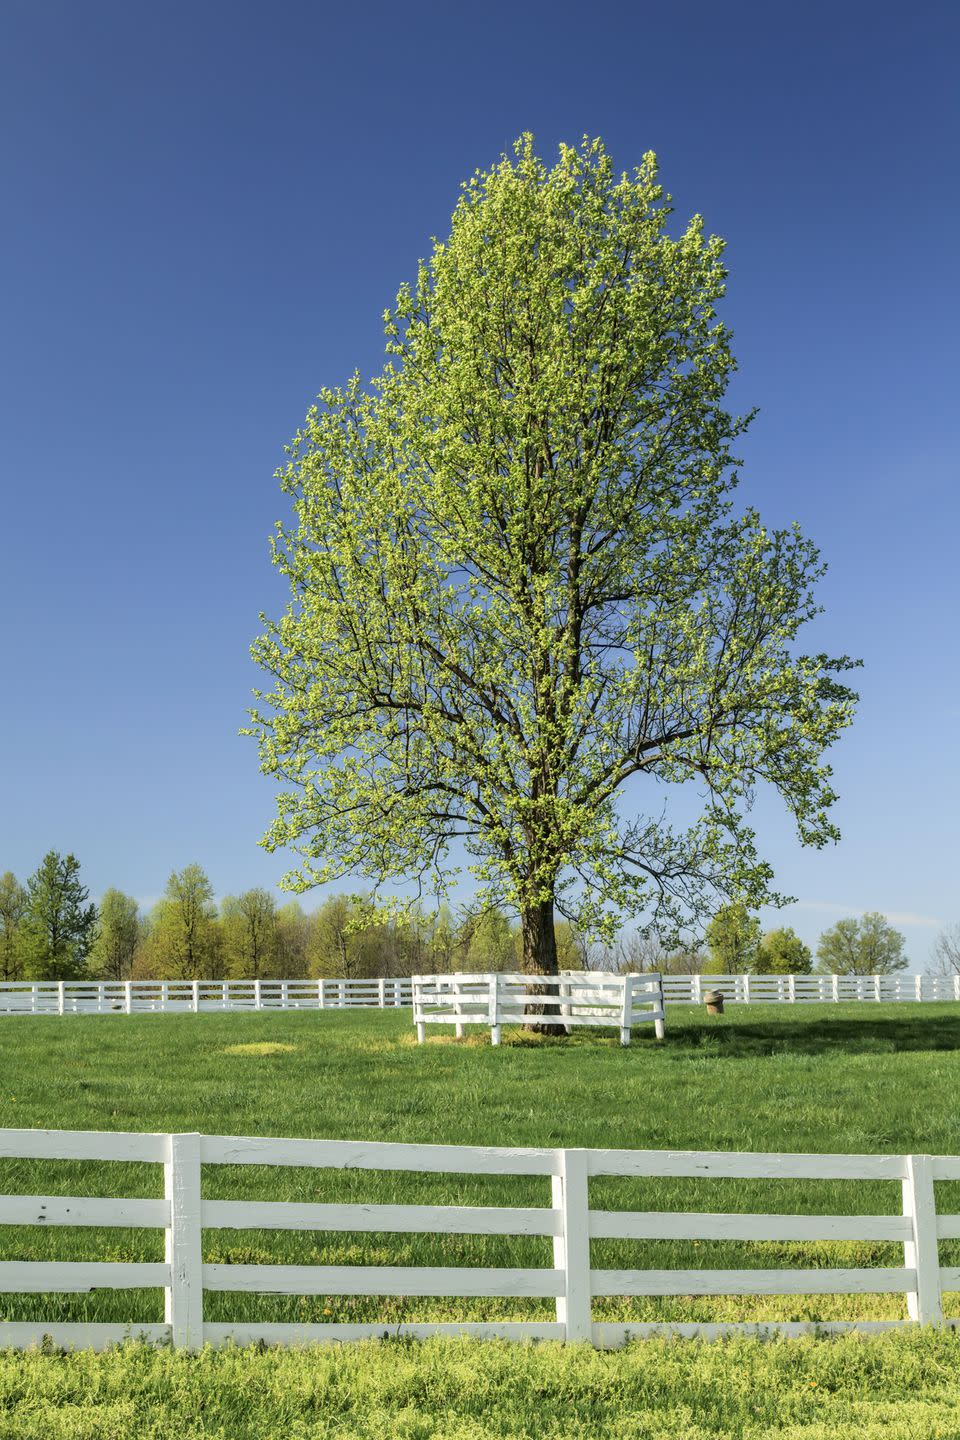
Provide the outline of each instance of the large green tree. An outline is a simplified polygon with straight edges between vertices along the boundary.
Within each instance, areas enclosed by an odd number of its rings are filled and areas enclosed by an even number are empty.
[[[239,978],[255,978],[272,975],[278,951],[277,906],[273,894],[261,887],[255,887],[235,896],[225,896],[221,906],[221,924],[225,963],[228,973]]]
[[[745,905],[738,901],[722,906],[707,926],[705,936],[710,955],[706,973],[733,974],[757,971],[761,939],[760,919],[750,913]]]
[[[757,966],[758,972],[774,974],[809,974],[812,968],[812,955],[810,949],[790,927],[781,927],[765,933],[761,939]]]
[[[523,966],[538,973],[557,970],[554,906],[589,933],[613,936],[618,915],[639,915],[668,929],[733,897],[754,905],[771,898],[772,868],[758,855],[746,812],[758,784],[779,790],[806,845],[836,839],[826,750],[852,718],[855,696],[836,678],[851,662],[797,651],[797,632],[817,611],[813,593],[822,569],[816,549],[795,529],[767,530],[753,510],[735,512],[736,442],[747,424],[723,407],[734,364],[730,333],[716,316],[725,283],[722,240],[707,235],[698,216],[676,235],[651,154],[632,175],[617,175],[601,141],[563,148],[550,170],[524,136],[511,156],[465,185],[450,230],[386,314],[388,362],[375,380],[322,391],[279,474],[295,519],[278,525],[273,554],[293,593],[286,614],[267,625],[253,652],[271,680],[252,716],[263,771],[280,783],[278,814],[263,843],[299,852],[286,884],[296,890],[352,873],[379,887],[400,877],[444,894],[463,854],[480,885],[479,901],[520,913]],[[703,795],[700,817],[671,826],[662,805],[671,786]]]
[[[49,851],[27,883],[27,901],[23,924],[23,950],[27,975],[37,979],[77,979],[85,975],[87,958],[97,935],[98,911],[96,904],[89,902],[89,892],[79,878],[80,864],[74,855]]]
[[[827,973],[868,975],[893,973],[905,969],[908,963],[904,953],[905,937],[878,912],[867,912],[861,917],[848,917],[840,920],[821,935],[817,949],[818,969]]]
[[[146,931],[136,899],[114,888],[110,888],[101,896],[99,933],[91,951],[90,966],[104,979],[121,980],[130,976],[136,951]]]
[[[193,863],[171,873],[164,894],[151,915],[149,942],[149,968],[153,974],[170,978],[221,978],[223,971],[222,944],[212,886],[204,869],[199,864]]]

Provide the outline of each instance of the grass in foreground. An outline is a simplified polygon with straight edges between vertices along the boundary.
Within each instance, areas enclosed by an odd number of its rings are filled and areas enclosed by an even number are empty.
[[[534,1440],[813,1440],[952,1440],[960,1434],[960,1339],[955,1333],[904,1333],[879,1337],[781,1341],[675,1342],[647,1341],[607,1355],[581,1347],[508,1345],[496,1342],[436,1341],[289,1350],[207,1350],[196,1356],[129,1345],[99,1356],[85,1352],[52,1359],[41,1353],[0,1355],[0,1440],[260,1440]]]
[[[0,1125],[208,1132],[510,1145],[960,1153],[960,1008],[899,1006],[743,1008],[709,1023],[700,1011],[671,1009],[665,1045],[638,1027],[633,1046],[622,1050],[610,1033],[579,1032],[566,1044],[518,1035],[497,1051],[477,1032],[461,1043],[437,1033],[424,1048],[415,1045],[408,1011],[0,1019]],[[221,1262],[550,1265],[549,1241],[487,1237],[296,1234],[225,1230],[205,1236],[205,1259]],[[210,1197],[549,1205],[547,1182],[515,1178],[395,1175],[208,1166],[203,1182]],[[612,1208],[891,1213],[900,1209],[898,1184],[607,1180],[593,1183],[592,1203]],[[375,1297],[265,1297],[209,1294],[205,1305],[209,1320],[363,1320],[548,1318],[550,1301],[385,1300]],[[902,1264],[897,1246],[875,1244],[594,1243],[593,1263],[599,1267]],[[596,1306],[597,1319],[895,1318],[904,1312],[898,1296],[602,1301]],[[162,1259],[161,1238],[156,1232],[2,1227],[0,1259]],[[0,1164],[0,1192],[159,1195],[159,1167],[6,1162]],[[159,1291],[83,1296],[0,1296],[0,1319],[151,1321],[163,1318]],[[960,1186],[944,1187],[938,1202],[960,1212]],[[943,1264],[957,1264],[954,1242],[942,1245]]]

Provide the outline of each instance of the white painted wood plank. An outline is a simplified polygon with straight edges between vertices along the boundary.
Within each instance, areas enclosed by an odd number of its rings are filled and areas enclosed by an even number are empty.
[[[349,1169],[401,1170],[428,1173],[470,1173],[551,1175],[557,1163],[555,1151],[538,1149],[425,1145],[402,1143],[220,1136],[202,1136],[201,1159],[206,1164],[247,1164]]]
[[[851,1215],[847,1216],[756,1214],[740,1213],[591,1211],[590,1232],[592,1238],[632,1239],[636,1240],[827,1241],[868,1240],[902,1242],[911,1235],[910,1223],[902,1216]]]
[[[0,1129],[0,1158],[137,1161],[163,1163],[166,1155],[166,1136],[161,1134],[33,1129]]]
[[[937,1216],[937,1235],[939,1239],[960,1239],[960,1214],[948,1214]]]
[[[170,1208],[170,1222],[165,1234],[165,1257],[170,1276],[165,1295],[165,1321],[171,1325],[174,1346],[193,1349],[202,1345],[203,1317],[201,1187],[200,1135],[187,1133],[168,1136],[168,1158],[164,1167],[165,1196]]]
[[[831,1268],[812,1269],[698,1270],[596,1270],[592,1272],[593,1294],[600,1296],[754,1295],[888,1293],[904,1293],[915,1285],[915,1273],[905,1268],[868,1267],[864,1268]]]
[[[169,1218],[169,1204],[161,1199],[29,1196],[0,1196],[0,1225],[29,1225],[161,1228],[167,1225]]]
[[[902,1179],[906,1170],[906,1157],[856,1154],[822,1155],[812,1154],[604,1150],[591,1150],[589,1164],[590,1176],[605,1175],[692,1178],[697,1177],[795,1179]]]
[[[72,1322],[8,1322],[0,1322],[0,1348],[26,1349],[40,1346],[47,1339],[62,1348],[102,1350],[125,1341],[144,1341],[152,1343],[162,1343],[170,1341],[170,1326],[163,1324]]]
[[[467,1336],[480,1339],[529,1340],[563,1340],[563,1326],[554,1321],[536,1322],[505,1321],[501,1322],[419,1322],[342,1324],[338,1323],[275,1322],[209,1323],[205,1326],[204,1339],[214,1345],[230,1342],[247,1345],[262,1341],[268,1344],[308,1345],[369,1339],[404,1337],[422,1339],[438,1336]]]
[[[450,1267],[205,1264],[203,1268],[203,1287],[209,1290],[311,1295],[338,1294],[347,1295],[555,1297],[561,1292],[562,1276],[550,1269]]]
[[[163,1263],[131,1262],[1,1261],[0,1266],[0,1293],[41,1293],[48,1292],[77,1293],[99,1288],[116,1289],[158,1287],[165,1286],[169,1280],[169,1266]]]
[[[902,1183],[903,1209],[911,1227],[910,1237],[904,1244],[904,1265],[915,1272],[916,1282],[907,1295],[908,1317],[925,1324],[938,1324],[943,1320],[941,1293],[936,1211],[931,1157],[927,1155],[908,1155],[907,1160],[907,1173]]]
[[[557,1320],[564,1325],[564,1338],[570,1341],[589,1340],[591,1335],[592,1303],[590,1260],[588,1177],[585,1154],[582,1150],[566,1149],[560,1152],[560,1171],[552,1179],[553,1204],[560,1221],[553,1248],[555,1270],[560,1279],[561,1286],[556,1305]]]
[[[424,1233],[553,1236],[560,1221],[553,1210],[545,1208],[471,1207],[431,1205],[349,1204],[207,1200],[202,1202],[202,1221],[205,1228],[271,1229],[300,1231],[323,1230],[342,1232]]]

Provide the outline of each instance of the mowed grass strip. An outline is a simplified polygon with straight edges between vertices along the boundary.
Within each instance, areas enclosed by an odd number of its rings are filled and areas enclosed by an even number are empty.
[[[129,1345],[100,1355],[85,1352],[54,1357],[37,1352],[0,1355],[0,1440],[219,1440],[507,1440],[773,1440],[948,1440],[960,1433],[960,1341],[954,1333],[905,1332],[879,1337],[847,1336],[832,1340],[685,1342],[646,1341],[609,1354],[579,1346],[525,1345],[455,1340],[260,1351],[228,1348],[196,1355]]]
[[[508,1031],[508,1043],[494,1051],[477,1032],[457,1044],[441,1031],[422,1048],[415,1045],[408,1011],[0,1018],[0,1123],[8,1126],[283,1135],[472,1144],[692,1149],[960,1153],[960,1007],[860,1006],[741,1007],[712,1022],[693,1009],[671,1008],[664,1045],[640,1026],[627,1050],[608,1032],[579,1032],[561,1044]],[[205,1260],[226,1263],[550,1266],[550,1241],[537,1238],[207,1231]],[[478,1204],[548,1205],[550,1185],[542,1179],[401,1174],[206,1166],[203,1191],[211,1198]],[[609,1180],[592,1183],[591,1202],[600,1208],[735,1210],[752,1212],[899,1213],[898,1183]],[[374,1321],[551,1318],[551,1301],[252,1296],[209,1293],[205,1306],[208,1319]],[[879,1243],[599,1242],[592,1246],[595,1267],[771,1268],[902,1264],[902,1247]],[[597,1319],[716,1319],[899,1318],[904,1312],[900,1296],[610,1299],[596,1303]],[[0,1188],[5,1194],[161,1194],[159,1166],[2,1161]],[[0,1259],[162,1259],[160,1232],[0,1226]],[[162,1318],[162,1294],[100,1291],[90,1295],[0,1296],[0,1319],[154,1321]],[[940,1186],[938,1204],[960,1210],[960,1187]],[[943,1263],[956,1264],[956,1244],[942,1245]]]

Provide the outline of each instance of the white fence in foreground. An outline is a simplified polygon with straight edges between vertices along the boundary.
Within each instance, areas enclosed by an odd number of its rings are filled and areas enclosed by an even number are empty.
[[[489,1025],[492,1045],[500,1044],[502,1025],[558,1022],[567,1028],[582,1026],[618,1028],[622,1045],[630,1044],[631,1026],[652,1021],[657,1039],[664,1038],[664,1001],[660,974],[620,974],[593,972],[566,972],[556,977],[536,977],[521,973],[466,973],[413,976],[413,1007],[418,1043],[424,1043],[427,1023],[454,1024],[458,1038],[463,1036],[465,1025]]]
[[[379,979],[307,979],[123,981],[0,981],[0,1014],[112,1014],[262,1010],[409,1007],[412,1003],[412,980],[406,977]],[[960,976],[898,975],[875,976],[799,975],[667,975],[662,977],[664,1003],[701,1004],[708,989],[721,989],[728,1002],[745,1004],[960,1001]],[[585,982],[598,972],[565,972],[561,978]]]
[[[48,1335],[57,1344],[101,1347],[132,1334],[185,1347],[226,1341],[313,1342],[380,1336],[465,1333],[483,1336],[580,1340],[606,1347],[661,1330],[707,1335],[734,1329],[790,1331],[818,1328],[814,1322],[739,1324],[606,1323],[593,1320],[593,1300],[610,1296],[904,1295],[911,1321],[942,1323],[942,1290],[960,1288],[960,1269],[940,1266],[938,1240],[960,1238],[960,1214],[937,1214],[934,1182],[960,1179],[960,1157],[720,1153],[578,1149],[520,1149],[217,1136],[22,1130],[0,1130],[0,1159],[144,1162],[164,1167],[164,1199],[0,1196],[0,1225],[157,1228],[166,1233],[163,1263],[0,1261],[0,1292],[25,1294],[164,1288],[164,1323],[0,1322],[0,1345],[27,1346]],[[373,1233],[381,1255],[386,1234],[538,1235],[552,1240],[552,1266],[523,1268],[362,1265],[214,1264],[203,1262],[203,1231],[221,1229]],[[336,1204],[203,1199],[202,1166],[223,1164],[399,1172],[543,1177],[543,1207],[382,1204]],[[601,1176],[893,1181],[902,1189],[902,1213],[835,1215],[608,1211],[590,1205],[590,1180]],[[428,1323],[209,1323],[203,1314],[206,1291],[302,1296],[539,1297],[554,1300],[556,1320]],[[597,1270],[590,1260],[590,1240],[891,1241],[904,1246],[902,1267]],[[825,1329],[877,1329],[909,1322],[831,1321]]]

